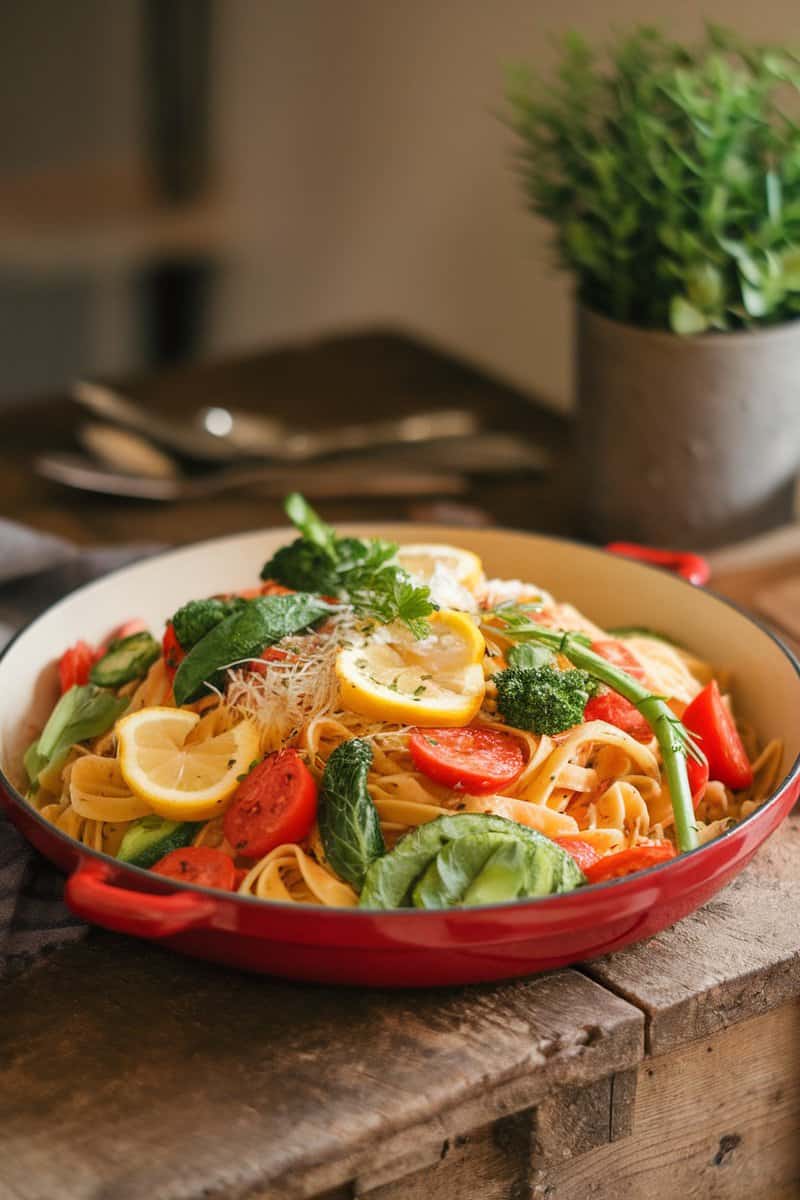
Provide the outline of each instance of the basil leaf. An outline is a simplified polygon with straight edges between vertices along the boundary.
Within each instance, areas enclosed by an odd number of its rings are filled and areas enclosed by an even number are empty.
[[[81,686],[75,685],[60,698],[43,730],[37,743],[30,747],[25,756],[25,765],[32,782],[31,771],[40,762],[36,777],[46,767],[58,761],[73,744],[98,736],[108,731],[127,708],[129,701],[127,697],[118,698],[113,693],[92,684]]]
[[[189,652],[179,665],[172,685],[176,701],[180,706],[200,695],[207,684],[218,686],[223,682],[222,669],[258,656],[268,646],[287,636],[305,629],[333,611],[332,607],[317,596],[300,592],[290,595],[258,597],[214,626]]]
[[[39,738],[28,746],[23,759],[24,767],[29,780],[34,791],[38,788],[38,776],[47,764],[47,759],[39,753]]]
[[[326,858],[338,874],[360,891],[369,865],[386,853],[377,811],[367,789],[367,778],[373,755],[369,743],[361,739],[353,739],[338,746],[328,759],[322,781],[318,811],[318,824]]]

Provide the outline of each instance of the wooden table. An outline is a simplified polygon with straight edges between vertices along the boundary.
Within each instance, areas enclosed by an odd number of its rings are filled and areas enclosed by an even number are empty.
[[[382,1200],[644,1200],[679,1197],[784,1200],[800,1194],[800,827],[791,817],[743,875],[701,911],[648,942],[595,963],[509,984],[399,993],[335,990],[256,978],[182,959],[155,947],[99,931],[0,988],[0,1200],[294,1200],[301,1197]],[[176,410],[214,398],[277,397],[285,411],[323,412],[323,396],[349,397],[351,414],[375,406],[375,397],[421,397],[423,402],[470,402],[563,448],[564,428],[497,384],[403,339],[381,333],[160,379],[150,394]],[[2,450],[0,511],[87,541],[138,537],[177,541],[271,522],[277,510],[240,496],[203,508],[154,509],[79,501],[32,481],[24,457],[35,445],[67,440],[72,413],[64,403],[19,413]],[[507,524],[569,531],[572,524],[558,488],[545,480],[483,489],[473,498]],[[388,504],[377,515],[401,515]]]

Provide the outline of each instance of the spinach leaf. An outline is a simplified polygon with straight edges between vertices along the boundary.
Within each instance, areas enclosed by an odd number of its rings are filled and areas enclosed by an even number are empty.
[[[129,701],[127,697],[118,698],[111,692],[91,684],[81,686],[75,685],[60,698],[37,742],[28,748],[23,761],[32,784],[44,768],[53,764],[63,757],[72,745],[107,732],[127,708]]]
[[[368,742],[362,739],[353,739],[338,746],[328,760],[323,777],[318,808],[318,824],[326,857],[336,873],[360,891],[369,865],[386,853],[377,811],[367,789],[367,777],[372,761],[372,750]]]
[[[179,665],[173,685],[176,702],[182,705],[202,694],[205,684],[218,686],[223,682],[222,669],[226,667],[258,656],[268,646],[287,636],[305,629],[333,611],[331,605],[316,596],[303,593],[255,598],[214,626],[189,652]]]

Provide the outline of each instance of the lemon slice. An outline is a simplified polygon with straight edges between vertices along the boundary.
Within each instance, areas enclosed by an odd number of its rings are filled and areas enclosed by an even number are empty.
[[[237,777],[246,772],[259,750],[257,730],[251,722],[243,721],[229,730],[201,740],[192,740],[191,735],[201,718],[197,713],[168,707],[143,708],[122,719],[117,726],[120,770],[131,791],[149,804],[155,813],[173,820],[204,820],[220,813],[238,785]]]
[[[424,583],[429,583],[438,575],[447,576],[456,583],[470,591],[474,591],[484,579],[483,565],[479,557],[466,549],[446,544],[420,544],[401,545],[396,556],[398,563],[414,578]]]
[[[368,637],[338,653],[336,668],[344,707],[375,719],[421,726],[459,726],[468,723],[480,709],[484,694],[485,682],[482,662],[485,650],[484,640],[474,620],[467,613],[443,610],[430,617],[430,634],[417,641],[406,626],[398,622],[379,627]]]

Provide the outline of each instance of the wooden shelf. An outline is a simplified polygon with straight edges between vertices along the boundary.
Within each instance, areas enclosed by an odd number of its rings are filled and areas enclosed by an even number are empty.
[[[230,225],[220,191],[214,189],[186,203],[163,200],[142,168],[129,165],[88,164],[84,167],[44,171],[0,179],[0,268],[46,274],[83,270],[96,271],[134,267],[167,255],[218,254],[230,240]]]

